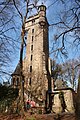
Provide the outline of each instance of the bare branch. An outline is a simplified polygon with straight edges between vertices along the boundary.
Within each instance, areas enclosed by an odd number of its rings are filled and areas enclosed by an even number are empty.
[[[16,5],[15,0],[13,0],[14,5],[21,18],[23,22],[23,17],[20,11]]]
[[[63,32],[58,36],[57,36],[56,40],[57,39],[61,36],[63,35],[63,36],[67,33],[72,32],[77,29],[80,29],[80,27],[75,27],[73,28],[72,28]]]

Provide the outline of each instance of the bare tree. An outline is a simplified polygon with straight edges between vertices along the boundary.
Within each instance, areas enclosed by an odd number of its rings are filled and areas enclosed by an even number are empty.
[[[80,62],[79,57],[78,59],[74,59],[66,61],[65,63],[59,64],[58,64],[54,61],[53,60],[52,73],[52,77],[54,81],[55,84],[56,80],[60,80],[58,81],[62,80],[65,84],[63,85],[67,84],[65,85],[68,86],[72,88],[76,91],[77,89],[78,77],[80,69]]]
[[[52,69],[52,76],[55,81],[57,81],[55,80],[59,78],[58,77],[62,75],[62,65],[56,63],[55,59],[53,62]]]
[[[0,72],[2,76],[2,73],[7,73],[4,69],[4,67],[8,66],[9,63],[11,59],[11,54],[13,50],[15,47],[16,46],[17,46],[15,41],[17,41],[16,36],[16,34],[19,34],[20,36],[21,42],[20,40],[21,45],[20,52],[20,75],[21,87],[22,93],[21,91],[22,110],[23,108],[23,103],[24,93],[23,89],[24,91],[23,84],[24,80],[23,79],[23,70],[22,72],[23,66],[22,62],[23,58],[23,49],[25,42],[24,35],[25,37],[25,24],[28,13],[32,8],[34,8],[38,1],[37,0],[33,1],[27,0],[23,1],[11,0],[2,0],[4,1],[0,2]],[[18,29],[21,29],[21,31],[18,31]],[[17,22],[19,19],[19,21],[18,25]],[[19,22],[21,25],[19,26]],[[23,9],[24,7],[24,11]]]
[[[13,59],[13,57],[12,57],[14,53],[14,52],[16,49],[18,41],[16,37],[14,36],[16,36],[16,32],[17,28],[15,22],[15,15],[16,17],[15,10],[13,4],[14,3],[10,0],[3,0],[1,1],[0,2],[0,81],[3,77],[4,76],[9,75],[10,77],[9,65],[10,67],[11,62]],[[18,3],[17,1],[16,4]]]
[[[73,88],[75,90],[77,90],[77,86],[79,73],[80,67],[80,63],[79,59],[75,60],[77,59],[73,60],[75,59],[71,60],[70,60],[63,64],[62,63],[63,74],[62,72],[62,77],[66,82],[67,80],[67,84],[69,84],[69,86]]]
[[[69,53],[73,51],[73,53],[79,54],[80,42],[80,1],[78,0],[66,0],[66,1],[64,0],[60,0],[59,3],[60,6],[61,4],[61,9],[59,6],[59,10],[56,17],[57,20],[54,21],[58,21],[51,24],[50,25],[50,26],[54,26],[55,30],[56,28],[57,33],[55,32],[53,44],[53,49],[52,47],[51,53],[55,53],[54,56],[56,53],[56,57],[59,53],[59,55],[63,54],[61,55],[65,55],[65,57],[68,57]],[[62,5],[60,2],[62,1]]]
[[[45,74],[36,74],[34,71],[32,74],[28,73],[27,76],[26,80],[27,78],[27,80],[25,84],[26,84],[25,89],[25,94],[26,92],[29,98],[34,100],[35,101],[37,102],[35,103],[41,104],[42,106],[42,104],[45,100],[45,93],[47,85],[45,88],[45,85],[47,80],[45,76],[43,75]]]

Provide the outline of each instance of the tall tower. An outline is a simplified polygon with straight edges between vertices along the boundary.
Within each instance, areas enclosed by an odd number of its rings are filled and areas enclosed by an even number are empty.
[[[46,6],[43,5],[39,6],[38,10],[39,10],[38,14],[35,15],[28,18],[25,25],[25,29],[27,32],[27,42],[26,57],[24,66],[25,68],[24,72],[26,77],[25,78],[26,82],[27,80],[28,85],[31,85],[31,87],[33,86],[33,82],[34,80],[37,85],[37,82],[42,82],[44,81],[43,89],[46,88],[47,90],[48,85],[47,74],[48,66],[49,50],[48,33],[48,24],[46,16]]]

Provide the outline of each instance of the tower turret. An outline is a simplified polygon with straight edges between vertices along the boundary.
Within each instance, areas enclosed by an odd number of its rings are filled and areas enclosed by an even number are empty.
[[[38,7],[39,11],[39,23],[42,27],[43,26],[46,24],[46,6],[42,4],[43,5],[41,5]]]

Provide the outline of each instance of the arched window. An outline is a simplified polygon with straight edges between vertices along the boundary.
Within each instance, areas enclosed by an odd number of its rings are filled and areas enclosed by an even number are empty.
[[[35,19],[33,19],[32,22],[33,25],[35,23]]]

